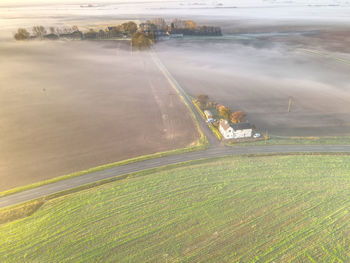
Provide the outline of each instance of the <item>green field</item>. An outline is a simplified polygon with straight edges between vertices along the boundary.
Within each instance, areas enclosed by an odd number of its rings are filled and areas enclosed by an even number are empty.
[[[0,262],[185,262],[350,262],[350,156],[297,155],[292,156],[231,157],[223,159],[197,162],[177,168],[148,173],[139,173],[125,179],[49,201],[30,217],[0,226]]]
[[[328,137],[288,137],[272,136],[267,140],[262,139],[249,141],[239,142],[240,141],[229,143],[230,146],[248,146],[271,145],[350,145],[350,136]]]

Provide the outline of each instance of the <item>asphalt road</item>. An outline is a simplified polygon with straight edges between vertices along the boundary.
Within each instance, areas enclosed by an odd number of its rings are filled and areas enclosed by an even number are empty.
[[[295,145],[285,146],[281,145],[271,146],[262,146],[234,147],[226,146],[218,141],[205,122],[194,107],[190,99],[180,86],[163,65],[159,59],[155,56],[155,62],[173,87],[179,91],[195,114],[204,133],[207,136],[210,146],[207,150],[191,152],[181,154],[162,157],[124,165],[88,174],[49,184],[0,198],[0,208],[14,205],[39,198],[62,191],[67,190],[105,179],[111,178],[144,170],[154,168],[186,161],[245,154],[288,153],[311,153],[315,152],[322,153],[338,153],[343,152],[350,153],[350,145],[337,146],[333,145]]]
[[[143,170],[186,161],[217,157],[222,157],[235,155],[250,154],[277,153],[304,153],[321,152],[334,153],[345,152],[350,153],[350,145],[346,146],[320,145],[292,145],[290,146],[256,146],[237,148],[239,147],[212,147],[204,151],[189,152],[177,155],[173,155],[124,165],[97,172],[95,172],[69,179],[46,185],[0,198],[0,208],[9,206],[32,200],[51,194],[77,187],[105,179],[132,173]]]

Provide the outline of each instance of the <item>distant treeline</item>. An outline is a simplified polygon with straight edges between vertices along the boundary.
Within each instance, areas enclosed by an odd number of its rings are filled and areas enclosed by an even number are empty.
[[[140,49],[146,49],[151,47],[155,41],[182,37],[185,35],[206,36],[222,36],[221,27],[205,26],[198,26],[193,20],[185,20],[175,19],[169,24],[162,18],[155,18],[139,25],[132,21],[126,22],[122,24],[114,26],[109,26],[103,30],[96,30],[92,28],[85,32],[81,31],[77,26],[58,28],[60,27],[49,27],[48,29],[43,26],[34,26],[30,32],[26,29],[20,27],[14,37],[17,40],[30,40],[32,39],[47,40],[70,39],[75,40],[88,40],[124,38],[129,38],[133,47]]]
[[[90,29],[86,32],[80,31],[77,26],[60,28],[58,27],[50,27],[47,29],[43,26],[34,26],[31,32],[23,28],[19,28],[17,32],[13,37],[17,40],[23,40],[38,39],[42,40],[44,39],[53,40],[57,40],[61,38],[68,39],[74,39],[78,40],[89,39],[106,39],[120,37],[129,37],[138,30],[137,24],[131,21],[117,26],[108,27],[104,30],[97,31],[93,29]]]

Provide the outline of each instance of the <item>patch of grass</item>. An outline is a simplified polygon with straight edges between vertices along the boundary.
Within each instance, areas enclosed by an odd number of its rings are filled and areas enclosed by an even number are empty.
[[[350,258],[350,191],[350,156],[298,155],[286,156],[256,156],[252,158],[242,156],[202,161],[170,169],[148,171],[147,177],[144,172],[133,175],[121,180],[52,200],[46,202],[37,212],[26,218],[0,226],[0,262],[62,262],[66,261],[95,262],[277,262],[348,262]]]
[[[13,207],[2,209],[0,211],[0,225],[30,216],[31,215],[35,212],[44,204],[44,200],[37,200],[22,204]]]
[[[275,145],[350,145],[350,136],[333,136],[323,137],[287,137],[271,136],[268,140],[262,139],[254,140],[250,141],[238,142],[240,141],[227,143],[232,146],[242,146]]]

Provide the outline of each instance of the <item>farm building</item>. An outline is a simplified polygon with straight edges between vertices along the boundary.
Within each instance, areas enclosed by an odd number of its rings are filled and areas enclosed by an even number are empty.
[[[171,33],[169,34],[171,35],[169,35],[171,39],[174,39],[183,38],[184,35],[183,34]]]
[[[221,119],[219,129],[221,133],[225,139],[233,139],[246,138],[250,138],[252,135],[252,126],[248,123],[243,123],[231,124],[226,120]]]

